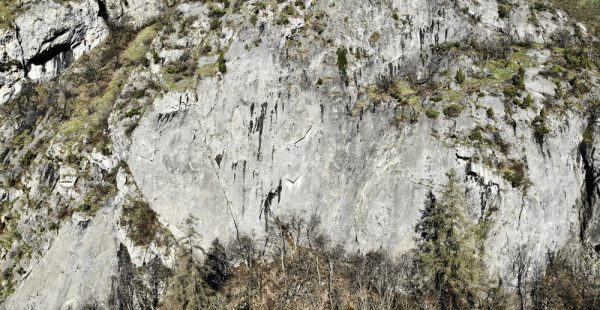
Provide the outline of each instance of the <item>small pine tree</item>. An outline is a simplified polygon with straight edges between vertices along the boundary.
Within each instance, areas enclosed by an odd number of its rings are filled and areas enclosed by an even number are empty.
[[[427,274],[432,277],[435,287],[439,294],[438,298],[442,309],[462,309],[474,307],[477,293],[484,274],[484,268],[475,245],[474,234],[465,217],[464,210],[466,203],[458,184],[458,178],[453,170],[448,175],[448,182],[439,200],[430,192],[427,198],[426,205],[416,229],[418,240],[419,259],[423,265]]]
[[[164,297],[160,304],[166,309],[181,309],[190,310],[203,309],[208,299],[207,293],[209,290],[205,285],[203,281],[203,273],[201,269],[195,261],[192,256],[182,253],[177,261],[173,275],[170,280]]]
[[[224,56],[224,52],[222,50],[219,55],[218,61],[218,70],[223,74],[225,74],[227,71],[226,60]]]
[[[218,291],[222,288],[229,276],[230,272],[229,270],[230,268],[225,249],[221,244],[217,238],[212,242],[211,246],[208,251],[204,264],[206,268],[205,281],[213,290]]]

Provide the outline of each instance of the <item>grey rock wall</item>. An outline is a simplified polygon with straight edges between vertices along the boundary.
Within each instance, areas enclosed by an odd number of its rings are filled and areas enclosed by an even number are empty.
[[[102,42],[111,30],[140,28],[159,18],[165,28],[151,41],[147,67],[142,65],[130,72],[108,121],[111,153],[81,152],[84,164],[55,162],[73,150],[59,143],[52,146],[23,189],[0,189],[0,200],[21,211],[18,229],[37,250],[23,265],[25,273],[15,281],[14,293],[1,306],[7,309],[26,308],[68,309],[83,306],[92,294],[102,301],[110,294],[112,281],[119,276],[120,256],[139,268],[157,257],[166,266],[173,266],[175,240],[181,240],[190,222],[200,235],[199,244],[206,248],[214,238],[226,241],[243,232],[260,239],[279,219],[321,217],[323,230],[336,242],[353,251],[385,250],[396,255],[414,247],[414,228],[429,192],[439,197],[451,169],[458,173],[468,201],[468,214],[473,223],[489,222],[489,229],[481,241],[485,246],[485,261],[492,271],[505,274],[507,257],[515,247],[529,243],[535,257],[574,241],[598,241],[596,123],[588,124],[589,116],[573,108],[548,116],[545,121],[551,132],[542,138],[534,132],[532,121],[559,90],[554,82],[540,74],[547,66],[553,52],[542,45],[564,29],[573,33],[572,24],[563,13],[538,12],[539,27],[529,23],[529,6],[523,1],[514,1],[510,19],[498,18],[498,1],[357,1],[309,1],[284,23],[278,23],[279,12],[260,13],[254,25],[247,21],[248,6],[223,17],[221,32],[211,31],[210,6],[201,2],[87,0],[66,3],[47,0],[29,4],[11,29],[0,30],[0,53],[5,53],[5,69],[0,74],[0,102],[5,103],[17,96],[25,79],[41,83],[62,74],[74,60]],[[494,42],[509,37],[516,41],[533,43],[517,62],[529,61],[524,77],[526,91],[532,95],[533,106],[508,113],[503,92],[491,85],[482,85],[480,93],[468,93],[452,79],[459,67],[467,73],[467,79],[490,74],[466,54],[439,53],[436,48],[462,42]],[[374,100],[373,88],[379,76],[393,74],[417,87],[430,80],[436,91],[461,94],[455,100],[467,108],[457,117],[428,118],[422,112],[411,122],[399,121],[399,116],[412,114],[411,108],[388,99]],[[41,196],[42,186],[50,184],[51,207],[80,203],[88,190],[84,178],[101,179],[116,168],[117,191],[92,219],[77,211],[54,232],[37,228],[52,211],[25,208],[27,198]],[[119,222],[123,207],[133,198],[147,201],[173,242],[136,247]],[[196,73],[185,87],[168,87],[166,69],[170,64],[185,63],[188,54],[199,55],[191,65]],[[476,128],[493,128],[494,133],[483,133],[511,146],[508,151],[481,147],[464,138]],[[525,184],[517,187],[506,179],[501,163],[522,162],[526,176]],[[154,83],[163,87],[138,100],[146,103],[135,116],[122,116],[133,107],[132,90],[151,88]],[[216,61],[219,49],[224,51],[228,72],[202,75],[197,72]],[[339,72],[336,53],[340,47],[348,50],[349,64],[344,73]],[[15,135],[15,127],[0,121],[1,137]],[[436,104],[431,93],[421,105],[441,109],[444,102]],[[598,88],[593,80],[591,92],[582,101],[597,96]],[[207,54],[197,52],[207,44],[213,49]],[[13,261],[0,259],[0,268]],[[52,140],[41,132],[35,138]]]

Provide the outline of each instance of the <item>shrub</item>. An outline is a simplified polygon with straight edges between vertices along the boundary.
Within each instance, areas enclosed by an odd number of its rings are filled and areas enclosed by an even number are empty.
[[[224,52],[222,50],[219,55],[218,62],[217,60],[218,66],[218,70],[223,74],[227,73],[226,60],[224,56]]]
[[[126,118],[130,118],[134,116],[142,114],[141,113],[141,108],[137,107],[139,108],[133,108],[126,112],[125,117]]]
[[[137,99],[142,97],[145,96],[145,90],[143,89],[135,89],[132,94],[132,97]]]
[[[27,150],[27,151],[21,159],[20,162],[22,167],[28,167],[36,157],[36,153],[31,150]]]
[[[346,48],[342,47],[341,47],[337,49],[337,65],[340,72],[344,72],[345,73],[348,63],[347,56],[347,52]]]
[[[210,8],[208,15],[211,18],[221,18],[226,12],[222,9],[215,5],[211,5]]]
[[[150,244],[157,232],[159,227],[158,225],[156,213],[151,209],[148,203],[141,201],[134,201],[131,205],[124,207],[121,219],[121,226],[127,227],[127,235],[137,246]]]
[[[589,86],[587,81],[583,78],[575,77],[569,81],[569,83],[572,87],[572,94],[573,94],[578,97],[585,94],[590,92],[591,90],[590,86]]]
[[[539,144],[542,144],[544,139],[546,135],[550,133],[550,129],[547,126],[545,121],[546,119],[544,114],[543,111],[533,119],[532,124],[534,135]]]
[[[518,99],[516,102],[519,107],[523,109],[527,109],[527,108],[531,107],[534,102],[533,97],[532,99],[531,94],[528,94],[522,101],[518,101]]]
[[[551,129],[547,126],[546,122],[546,118],[547,112],[545,109],[542,109],[539,114],[533,119],[531,124],[533,129],[533,133],[536,140],[541,147],[543,143],[546,135],[550,133]]]
[[[404,101],[401,93],[399,89],[398,91],[397,89],[391,92],[390,96],[396,100],[401,103]]]
[[[504,88],[503,93],[505,96],[506,97],[511,98],[518,97],[520,93],[519,89],[518,89],[513,85],[509,85]]]
[[[464,72],[460,69],[459,69],[456,74],[455,79],[458,84],[462,84],[464,83],[466,78]]]
[[[284,13],[291,16],[292,14],[293,16],[296,12],[295,8],[291,5],[286,5],[284,9]]]
[[[287,16],[285,15],[283,15],[278,18],[277,17],[276,24],[279,25],[285,25],[289,24],[289,20]]]
[[[550,69],[540,72],[540,75],[547,77],[551,77],[560,78],[567,70],[563,67],[559,65],[553,65]]]
[[[520,161],[513,161],[508,162],[501,165],[501,171],[502,177],[506,180],[515,188],[519,188],[525,185],[528,181],[527,173],[526,171],[526,167],[524,163]]]
[[[473,129],[472,129],[468,136],[468,138],[472,141],[481,141],[483,140],[483,136],[481,128],[475,128]]]
[[[490,108],[487,108],[486,112],[486,116],[491,119],[495,118],[494,117],[494,112],[493,108],[489,107]]]
[[[85,202],[83,203],[78,206],[78,210],[83,213],[84,212],[90,211],[92,208],[92,207],[89,203]]]
[[[432,107],[429,108],[425,110],[425,114],[428,118],[432,119],[436,119],[438,118],[440,113],[436,108]]]
[[[431,98],[430,96],[430,100],[434,102],[439,102],[443,100],[443,96],[440,94],[434,94]]]
[[[517,74],[513,75],[512,79],[512,83],[516,88],[521,90],[525,90],[525,69],[521,66],[519,69]]]
[[[500,4],[498,7],[498,14],[500,18],[505,18],[509,16],[511,9],[510,5],[506,4]]]
[[[258,19],[257,15],[251,15],[250,19],[250,23],[253,25],[257,25],[256,24],[258,20]]]
[[[443,107],[443,113],[448,117],[454,118],[459,116],[462,112],[463,110],[463,106],[459,104],[455,103],[450,103],[452,104],[448,104]]]
[[[511,144],[508,142],[504,141],[499,132],[495,132],[492,134],[493,138],[493,142],[500,150],[505,155],[509,153],[511,148]]]
[[[210,29],[212,30],[216,30],[220,29],[222,24],[220,19],[212,19],[210,23]]]
[[[591,62],[586,53],[581,50],[567,49],[564,53],[564,57],[566,62],[571,69],[577,69],[588,68],[591,66]]]

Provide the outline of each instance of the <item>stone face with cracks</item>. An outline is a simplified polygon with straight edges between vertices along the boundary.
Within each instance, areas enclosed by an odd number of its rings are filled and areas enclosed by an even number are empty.
[[[586,150],[580,148],[587,117],[568,110],[563,117],[549,116],[546,121],[553,133],[536,140],[530,124],[541,108],[543,99],[557,92],[551,80],[540,77],[541,67],[526,68],[525,89],[533,95],[533,108],[516,111],[512,116],[505,112],[503,98],[487,92],[480,97],[459,98],[473,103],[457,118],[430,119],[421,114],[413,124],[396,124],[397,110],[389,104],[368,106],[370,88],[380,74],[412,75],[417,81],[429,77],[436,59],[431,47],[447,43],[496,37],[498,29],[519,39],[543,43],[568,22],[562,14],[539,13],[540,30],[528,23],[528,8],[523,1],[508,21],[496,17],[497,1],[485,0],[476,5],[459,1],[366,1],[347,0],[313,2],[307,7],[327,14],[324,34],[315,35],[310,20],[290,15],[289,24],[280,26],[262,16],[255,26],[226,21],[240,29],[224,28],[217,45],[226,51],[227,73],[201,77],[193,89],[161,92],[144,111],[130,139],[126,130],[109,122],[115,156],[109,158],[94,152],[89,156],[90,163],[108,171],[125,159],[134,177],[130,179],[121,169],[115,180],[120,192],[115,202],[100,211],[93,219],[75,217],[63,223],[52,243],[26,269],[27,274],[4,305],[7,310],[19,306],[56,309],[81,306],[92,292],[102,298],[110,292],[110,277],[118,272],[117,253],[122,243],[127,245],[132,262],[139,267],[161,251],[155,245],[136,249],[116,221],[129,194],[148,202],[160,221],[178,239],[185,234],[189,218],[201,237],[201,245],[206,248],[215,237],[225,242],[244,232],[260,238],[278,218],[320,216],[325,233],[348,249],[365,251],[383,248],[394,255],[414,247],[414,228],[430,191],[439,197],[450,170],[457,171],[468,199],[468,214],[473,223],[487,217],[491,223],[485,241],[486,262],[492,271],[504,271],[510,251],[521,244],[533,244],[533,256],[562,246],[580,233],[580,205],[588,202],[587,238],[596,239],[598,216],[590,206],[597,203],[595,142]],[[26,78],[43,81],[60,74],[70,62],[104,39],[110,25],[138,28],[159,16],[167,6],[161,1],[81,1],[68,4],[40,0],[16,19],[17,29],[1,30],[0,51],[25,67],[14,65],[0,74],[3,103],[19,92],[19,81]],[[477,159],[481,151],[469,144],[451,144],[447,136],[460,135],[482,124],[493,124],[501,138],[511,145],[510,159],[525,163],[529,186],[515,189],[498,171]],[[151,43],[165,63],[152,63],[148,71],[140,67],[131,74],[129,83],[159,75],[165,66],[205,43],[205,32],[191,30],[173,46]],[[78,179],[76,169],[57,165],[56,200],[77,196]],[[179,5],[174,18],[208,24],[208,8],[198,1]],[[336,65],[336,50],[347,47],[350,60],[344,78]],[[440,60],[453,70],[462,66],[468,73],[472,63],[460,58]],[[531,55],[540,65],[547,61],[551,52],[540,48]],[[216,55],[199,58],[199,66],[216,62]],[[24,192],[0,192],[0,200],[16,200],[10,197]],[[144,199],[124,187],[137,183]],[[174,257],[164,254],[160,259],[171,266]],[[496,119],[489,119],[484,111],[492,109]],[[481,19],[474,24],[464,12]],[[352,56],[359,49],[363,58]],[[122,117],[116,111],[113,120]]]
[[[446,173],[452,169],[462,174],[474,221],[490,210],[493,223],[486,241],[487,263],[495,270],[503,269],[509,250],[521,243],[536,243],[536,254],[564,245],[577,232],[578,204],[583,178],[578,146],[585,121],[577,117],[565,124],[555,124],[558,134],[547,138],[542,148],[536,143],[529,125],[530,111],[521,113],[515,129],[501,121],[496,123],[503,139],[511,144],[526,164],[531,185],[526,191],[516,188],[496,174],[483,168],[470,170],[475,149],[450,147],[435,137],[471,129],[478,122],[487,122],[485,115],[472,110],[455,120],[430,120],[422,115],[415,125],[398,128],[393,125],[395,112],[382,106],[362,111],[360,117],[351,115],[355,102],[365,97],[366,84],[381,73],[391,71],[426,73],[421,63],[425,51],[433,45],[469,38],[471,30],[492,33],[498,19],[484,20],[476,26],[455,17],[447,4],[430,2],[424,7],[420,1],[395,3],[401,12],[411,12],[406,34],[390,35],[384,30],[392,27],[393,19],[386,19],[383,7],[348,1],[327,9],[336,43],[330,49],[313,46],[298,60],[279,50],[289,38],[289,32],[267,27],[261,35],[262,43],[258,48],[245,49],[241,40],[252,32],[234,34],[226,57],[228,70],[224,76],[203,78],[190,93],[170,93],[158,98],[133,133],[128,162],[136,181],[163,223],[177,236],[182,236],[188,218],[195,218],[194,226],[202,236],[202,245],[207,247],[214,238],[229,239],[242,232],[260,237],[274,218],[297,215],[306,219],[316,213],[323,221],[323,226],[334,242],[365,251],[384,248],[395,254],[410,249],[414,242],[414,229],[429,190],[438,194],[446,181]],[[365,53],[375,55],[370,63],[354,62],[347,72],[361,72],[354,83],[346,85],[339,79],[334,60],[336,46],[364,46]],[[527,89],[541,96],[553,92],[545,81],[527,79]],[[477,99],[482,106],[493,108],[501,118],[503,104],[498,97],[488,96]],[[364,43],[379,28],[383,32],[376,50]],[[333,79],[321,88],[310,86],[322,75]],[[486,1],[474,10],[492,7],[496,2]],[[299,32],[304,25],[291,22],[289,26]],[[348,19],[341,19],[342,11],[349,14]],[[344,10],[349,6],[357,10]]]

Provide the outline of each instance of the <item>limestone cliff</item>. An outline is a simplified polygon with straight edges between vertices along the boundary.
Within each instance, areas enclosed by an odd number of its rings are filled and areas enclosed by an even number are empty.
[[[598,173],[596,99],[599,93],[597,68],[589,56],[570,48],[594,40],[583,26],[560,10],[526,1],[467,0],[219,1],[72,1],[24,1],[13,13],[15,17],[0,29],[1,72],[0,165],[1,240],[0,252],[5,309],[64,309],[81,307],[92,296],[104,301],[115,290],[123,264],[141,268],[152,262],[171,268],[176,250],[191,229],[198,232],[198,245],[205,250],[215,238],[228,240],[245,233],[258,238],[290,216],[306,219],[317,216],[333,242],[362,252],[384,248],[396,254],[414,248],[415,228],[428,194],[440,195],[449,171],[457,171],[467,199],[470,222],[481,226],[484,261],[493,273],[505,275],[509,252],[528,243],[537,256],[575,243],[593,247],[598,243]],[[155,215],[156,223],[146,223],[140,236],[131,225],[140,207]]]

